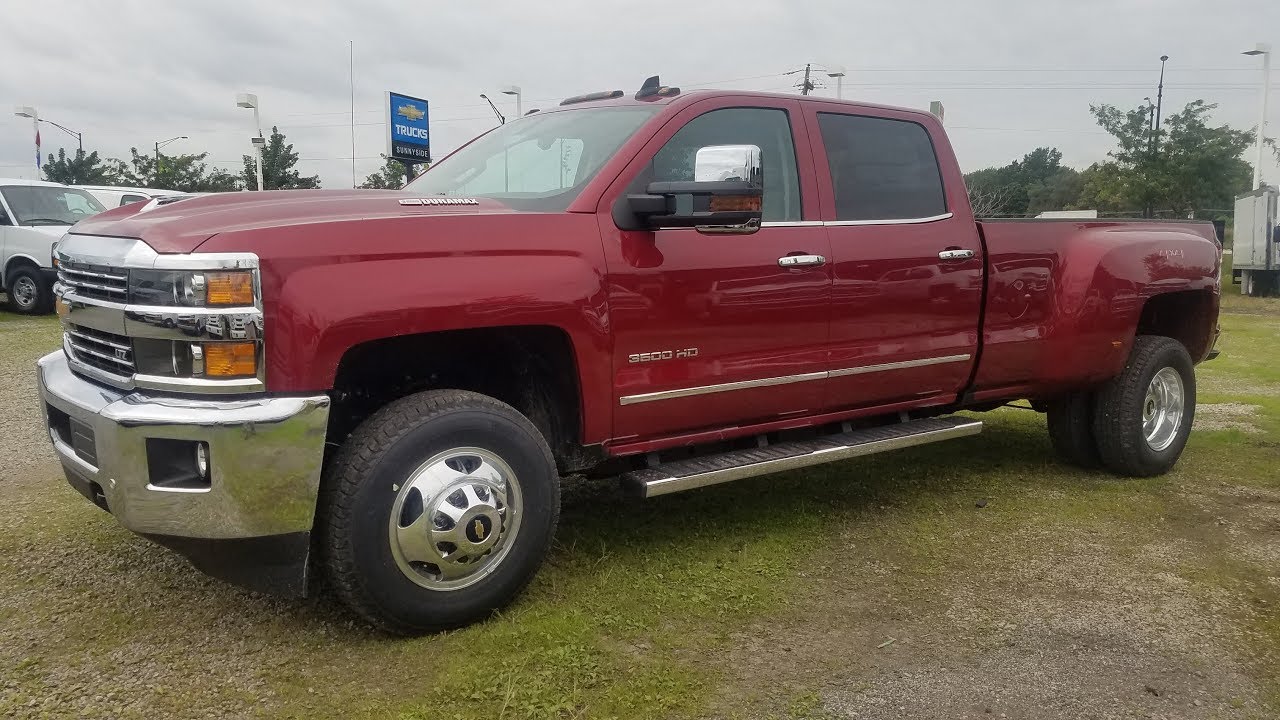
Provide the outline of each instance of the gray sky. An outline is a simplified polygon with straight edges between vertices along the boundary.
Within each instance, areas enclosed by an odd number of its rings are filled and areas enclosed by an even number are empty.
[[[1261,40],[1280,50],[1280,3],[1275,0],[1103,0],[853,2],[849,0],[691,0],[437,3],[203,0],[199,2],[6,0],[0,58],[0,97],[5,107],[0,142],[0,176],[32,177],[35,153],[30,120],[12,116],[12,105],[35,105],[43,117],[84,133],[86,149],[126,158],[132,145],[149,154],[155,141],[186,134],[166,150],[175,153],[208,151],[215,164],[238,172],[251,130],[252,112],[235,107],[236,92],[255,91],[261,99],[263,125],[278,125],[303,158],[299,170],[320,175],[325,187],[351,186],[347,40],[355,41],[356,173],[360,180],[378,167],[385,142],[381,93],[389,89],[431,100],[433,154],[439,157],[495,123],[479,92],[487,92],[512,116],[515,102],[498,91],[506,84],[522,85],[526,108],[549,107],[568,95],[614,87],[634,91],[647,75],[661,74],[664,84],[783,91],[797,78],[780,74],[809,62],[846,66],[845,97],[920,108],[941,99],[959,160],[966,171],[1005,163],[1042,144],[1061,148],[1066,163],[1080,168],[1103,158],[1112,145],[1087,112],[1090,101],[1133,107],[1155,94],[1160,54],[1169,54],[1164,100],[1165,115],[1197,97],[1220,105],[1213,119],[1242,129],[1256,125],[1261,62],[1239,54]],[[1280,61],[1273,73],[1269,135],[1280,135]],[[75,139],[44,123],[41,134],[46,155],[61,145],[74,150]],[[1274,184],[1280,171],[1269,154],[1263,173]],[[834,94],[834,80],[825,79],[818,94]]]

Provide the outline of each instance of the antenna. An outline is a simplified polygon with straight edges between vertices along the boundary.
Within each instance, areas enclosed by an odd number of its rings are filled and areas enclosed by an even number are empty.
[[[355,140],[355,114],[354,91],[353,52],[353,40],[349,40],[349,74],[350,96],[350,135],[352,156],[351,160],[353,189],[357,187],[356,161]]]

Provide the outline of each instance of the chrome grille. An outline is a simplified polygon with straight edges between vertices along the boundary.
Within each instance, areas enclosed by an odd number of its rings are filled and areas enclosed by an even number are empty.
[[[64,331],[66,340],[74,359],[80,362],[106,372],[128,378],[135,373],[134,353],[129,337],[72,324],[66,324]]]
[[[112,267],[69,262],[60,262],[58,270],[58,279],[63,286],[82,297],[121,303],[126,303],[128,295],[128,274],[126,270]]]

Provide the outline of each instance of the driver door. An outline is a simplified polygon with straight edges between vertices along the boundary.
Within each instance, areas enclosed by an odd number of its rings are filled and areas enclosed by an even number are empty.
[[[678,435],[714,434],[753,424],[802,416],[820,409],[827,345],[830,271],[822,262],[795,264],[781,259],[791,256],[829,257],[826,232],[817,218],[816,182],[798,103],[784,99],[762,99],[748,107],[730,107],[715,99],[692,105],[663,127],[606,193],[598,216],[605,245],[609,314],[614,340],[614,439],[623,444]],[[706,232],[695,229],[619,230],[610,209],[628,193],[643,192],[650,181],[694,181],[694,159],[699,148],[722,145],[756,145],[761,151],[764,190],[762,227],[750,235]]]

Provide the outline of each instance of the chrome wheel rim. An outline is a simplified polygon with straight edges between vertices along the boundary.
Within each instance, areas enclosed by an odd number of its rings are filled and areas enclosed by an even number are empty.
[[[16,303],[21,307],[28,308],[34,305],[37,294],[37,288],[35,282],[29,277],[23,276],[17,280],[11,290]]]
[[[390,547],[398,567],[412,581],[430,590],[458,590],[476,583],[494,571],[507,555],[519,530],[522,511],[522,498],[518,481],[510,466],[494,453],[480,448],[462,447],[438,453],[423,463],[398,487],[389,522]]]
[[[1185,405],[1185,397],[1184,384],[1180,375],[1173,367],[1165,367],[1155,374],[1148,387],[1142,409],[1143,429],[1146,441],[1150,448],[1158,452],[1167,449],[1174,441],[1178,434],[1183,420]]]

